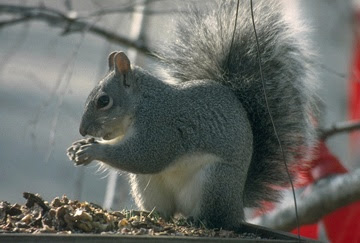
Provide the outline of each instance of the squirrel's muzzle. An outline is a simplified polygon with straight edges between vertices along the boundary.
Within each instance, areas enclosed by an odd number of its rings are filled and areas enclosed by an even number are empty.
[[[84,124],[83,119],[82,120],[80,124],[79,132],[82,136],[86,136],[88,133],[88,125]]]
[[[79,131],[82,136],[86,136],[87,134],[86,129],[82,126],[80,126]]]

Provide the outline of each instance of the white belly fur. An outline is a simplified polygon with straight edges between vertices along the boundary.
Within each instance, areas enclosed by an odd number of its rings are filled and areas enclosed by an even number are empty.
[[[168,218],[176,213],[180,213],[186,216],[198,216],[200,212],[200,205],[202,197],[202,188],[207,180],[209,174],[207,171],[214,163],[220,161],[220,158],[211,154],[201,153],[197,153],[184,156],[177,160],[168,168],[159,174],[147,175],[138,175],[132,174],[130,175],[131,181],[132,193],[138,206],[144,210],[151,210],[154,208]]]

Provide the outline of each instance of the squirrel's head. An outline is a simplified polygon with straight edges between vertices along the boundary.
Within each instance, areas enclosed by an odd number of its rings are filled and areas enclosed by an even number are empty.
[[[90,135],[96,137],[100,137],[106,140],[109,140],[124,135],[127,129],[130,125],[132,121],[134,110],[134,103],[136,99],[137,87],[137,83],[132,71],[129,59],[123,52],[114,52],[109,55],[109,73],[92,91],[87,99],[79,130],[82,136]]]

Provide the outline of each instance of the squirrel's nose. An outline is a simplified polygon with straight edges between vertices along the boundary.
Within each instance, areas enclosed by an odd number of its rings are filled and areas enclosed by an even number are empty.
[[[79,130],[79,131],[82,136],[86,136],[87,134],[87,128],[83,125],[81,123]]]

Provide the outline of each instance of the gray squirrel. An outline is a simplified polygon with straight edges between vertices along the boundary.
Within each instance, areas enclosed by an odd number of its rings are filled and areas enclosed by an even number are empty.
[[[78,165],[84,165],[96,160],[116,169],[128,172],[133,196],[138,207],[143,210],[156,210],[166,219],[178,213],[198,219],[210,227],[237,228],[244,220],[244,207],[257,207],[263,201],[276,201],[279,197],[278,189],[289,182],[283,158],[290,166],[308,157],[315,135],[315,126],[312,120],[316,114],[316,84],[311,63],[312,53],[308,43],[306,31],[300,21],[289,18],[281,2],[271,0],[255,1],[254,13],[266,93],[268,98],[268,107],[265,101],[249,1],[241,0],[236,28],[233,41],[234,21],[236,17],[236,1],[224,1],[215,7],[209,6],[207,12],[193,9],[180,20],[176,30],[176,41],[164,45],[157,53],[163,65],[162,74],[154,75],[136,66],[132,66],[127,56],[122,52],[114,52],[109,55],[109,72],[88,95],[80,127],[80,135],[91,137],[75,142],[68,150],[68,157]],[[270,110],[277,132],[276,136],[269,114]],[[282,145],[282,151],[279,145],[277,135]]]

